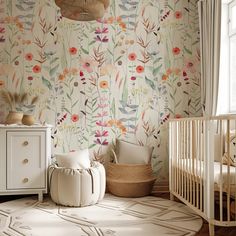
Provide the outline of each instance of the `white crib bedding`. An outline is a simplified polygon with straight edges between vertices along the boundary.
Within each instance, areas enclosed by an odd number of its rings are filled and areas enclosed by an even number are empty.
[[[224,190],[222,191],[226,190],[229,183],[231,189],[235,192],[236,182],[236,167],[232,166],[224,165],[223,163],[221,171],[221,163],[219,162],[214,162],[214,181],[215,187],[220,188],[221,183]],[[191,159],[179,159],[179,162],[174,164],[174,166],[180,168],[178,169],[184,170],[184,172],[191,175],[191,176],[195,176],[199,178],[203,178],[203,166],[204,162],[199,160],[194,159],[194,161],[191,161]]]

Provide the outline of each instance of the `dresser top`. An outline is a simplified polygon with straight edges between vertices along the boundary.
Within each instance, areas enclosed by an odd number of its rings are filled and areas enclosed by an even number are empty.
[[[36,124],[29,126],[21,124],[8,124],[10,125],[6,124],[0,124],[0,129],[3,128],[25,128],[23,129],[32,128],[52,128],[53,126],[49,124]]]

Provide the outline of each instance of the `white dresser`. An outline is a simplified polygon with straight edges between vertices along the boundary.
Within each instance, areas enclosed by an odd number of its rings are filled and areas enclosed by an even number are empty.
[[[51,156],[51,127],[38,125],[29,126],[19,125],[0,125],[0,195],[32,194],[38,194],[39,201],[43,201],[43,193],[47,193],[47,169]]]

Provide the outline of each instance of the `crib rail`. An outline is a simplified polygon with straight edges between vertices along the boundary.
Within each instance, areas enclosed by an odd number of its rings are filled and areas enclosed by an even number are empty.
[[[232,160],[236,154],[236,146],[235,151],[232,144],[236,139],[236,116],[222,116],[206,118],[200,117],[195,118],[175,119],[170,120],[169,125],[169,181],[170,193],[180,199],[204,218],[209,221],[210,225],[232,226],[236,226],[236,221],[233,212],[236,212],[236,204],[234,204],[236,197],[236,168],[233,164]]]

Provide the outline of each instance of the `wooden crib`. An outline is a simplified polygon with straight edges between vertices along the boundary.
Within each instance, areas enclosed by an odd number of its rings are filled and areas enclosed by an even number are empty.
[[[214,236],[214,225],[223,226],[236,226],[236,220],[234,216],[236,209],[235,198],[236,200],[236,161],[236,147],[236,116],[222,116],[207,118],[199,117],[195,118],[175,119],[170,120],[169,125],[169,184],[171,199],[174,200],[174,196],[178,198],[206,220],[209,222],[209,234]]]

